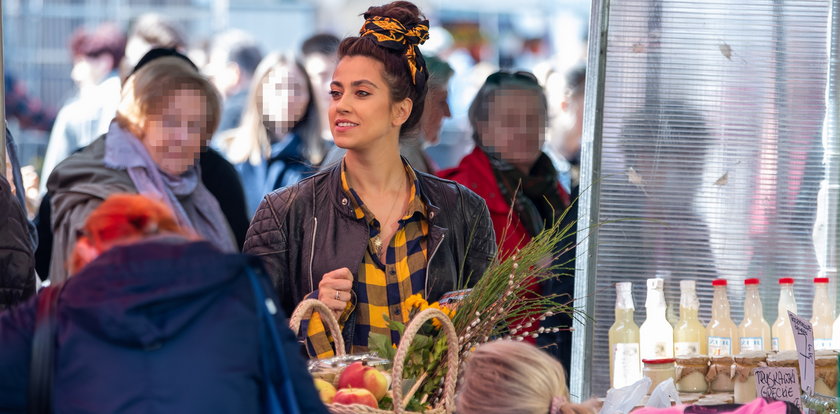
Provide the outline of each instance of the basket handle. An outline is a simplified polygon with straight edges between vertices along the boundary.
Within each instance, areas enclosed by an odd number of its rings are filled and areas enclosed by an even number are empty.
[[[459,365],[458,354],[460,348],[456,330],[449,317],[439,310],[432,308],[428,308],[415,316],[406,328],[394,358],[392,374],[392,389],[395,414],[401,414],[405,411],[402,402],[402,373],[411,342],[423,324],[427,321],[436,318],[441,321],[443,330],[447,339],[447,363],[448,367],[444,383],[444,392],[443,401],[446,413],[454,412],[454,400]]]
[[[312,313],[317,311],[319,314],[327,332],[332,334],[335,346],[335,352],[336,356],[343,356],[346,354],[344,342],[339,324],[332,310],[325,304],[319,300],[315,299],[306,299],[297,305],[290,318],[289,324],[292,331],[298,334],[301,322],[305,318],[311,318]]]

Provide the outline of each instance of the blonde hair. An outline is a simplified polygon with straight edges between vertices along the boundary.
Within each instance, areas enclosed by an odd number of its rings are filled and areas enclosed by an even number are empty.
[[[202,146],[208,141],[219,124],[221,109],[221,100],[215,87],[188,62],[181,58],[168,56],[158,58],[148,63],[128,78],[121,91],[121,97],[116,116],[116,122],[142,140],[144,136],[145,125],[149,116],[153,114],[158,115],[163,111],[165,100],[178,90],[194,90],[199,92],[204,100],[207,113],[206,122],[202,129]]]
[[[239,127],[224,134],[223,143],[226,155],[233,163],[249,162],[255,164],[267,159],[270,154],[271,138],[269,131],[263,121],[263,86],[268,80],[269,76],[275,69],[284,67],[288,68],[297,67],[309,93],[309,101],[305,112],[292,129],[299,135],[304,145],[304,157],[313,165],[319,164],[326,152],[325,145],[320,135],[320,121],[313,89],[306,71],[293,57],[274,52],[265,56],[256,68],[251,83],[248,96]]]
[[[566,375],[563,365],[543,351],[529,344],[510,340],[498,340],[481,345],[469,356],[460,386],[456,404],[456,411],[460,414],[548,414],[554,397],[562,397],[568,400],[569,394],[565,379]],[[565,408],[560,412],[574,412]]]

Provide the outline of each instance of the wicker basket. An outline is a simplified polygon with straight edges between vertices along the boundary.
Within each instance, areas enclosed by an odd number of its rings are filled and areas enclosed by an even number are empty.
[[[448,316],[438,309],[428,308],[415,316],[406,328],[395,356],[392,372],[392,382],[391,387],[394,404],[394,411],[379,409],[357,404],[350,405],[336,404],[327,404],[329,411],[334,414],[422,414],[413,411],[405,411],[402,401],[402,373],[405,359],[412,341],[423,324],[427,321],[436,318],[442,322],[442,327],[447,339],[447,373],[444,379],[444,393],[439,406],[423,412],[423,414],[453,414],[455,406],[454,401],[459,365],[458,352],[459,348],[458,339],[454,326]],[[310,299],[300,303],[293,314],[289,324],[296,333],[304,316],[311,315],[312,310],[318,310],[325,323],[325,328],[334,333],[340,331],[339,326],[334,316],[327,306],[318,300]],[[340,335],[333,335],[335,340],[338,351],[337,355],[344,355],[343,341]]]
[[[335,352],[336,356],[342,356],[346,354],[344,342],[339,324],[332,310],[324,303],[316,299],[306,299],[297,305],[290,318],[290,324],[291,330],[297,334],[299,332],[301,321],[305,318],[309,319],[314,311],[318,312],[325,327],[329,332],[333,333],[335,348]],[[339,336],[334,334],[339,332]]]

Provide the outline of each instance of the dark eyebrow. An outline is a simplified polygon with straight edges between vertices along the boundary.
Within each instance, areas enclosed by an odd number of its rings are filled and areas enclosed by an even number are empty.
[[[376,89],[378,89],[378,86],[374,83],[368,80],[362,79],[363,80],[358,80],[351,82],[351,86],[357,87],[363,85],[367,85]],[[337,81],[333,81],[329,84],[332,86],[341,87],[339,88],[343,87],[342,83],[341,83]]]

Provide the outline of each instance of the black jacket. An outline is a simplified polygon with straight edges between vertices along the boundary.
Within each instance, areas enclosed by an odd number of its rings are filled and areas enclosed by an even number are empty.
[[[22,301],[35,293],[34,258],[26,215],[18,200],[10,190],[10,186],[4,178],[0,175],[0,310],[5,309]]]
[[[341,188],[341,162],[333,166],[290,187],[270,193],[264,198],[253,219],[246,238],[244,251],[262,258],[267,271],[274,283],[284,309],[289,314],[304,297],[317,288],[323,274],[347,266],[356,278],[369,238],[369,230],[365,221],[356,219],[350,202]],[[463,274],[469,286],[483,274],[496,253],[495,236],[486,204],[480,197],[460,184],[415,171],[430,223],[428,245],[429,254],[425,296],[430,301],[439,299],[441,295],[460,286],[459,275]]]
[[[57,304],[57,342],[53,393],[55,413],[262,413],[261,392],[264,380],[254,293],[245,269],[251,268],[268,286],[268,280],[260,272],[258,260],[241,254],[224,254],[206,241],[190,242],[174,236],[160,236],[129,245],[115,247],[107,251],[66,281]],[[27,390],[37,301],[33,299],[0,315],[0,413],[25,413],[27,409]],[[302,413],[326,413],[299,351],[299,347],[282,312],[276,312],[275,318],[293,389]],[[279,398],[287,397],[278,388]]]

